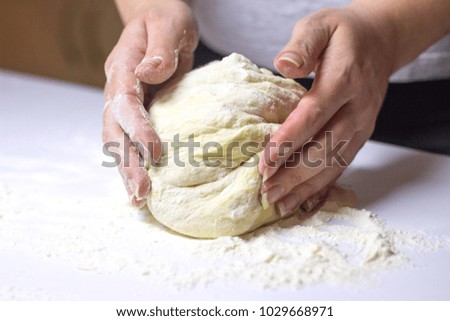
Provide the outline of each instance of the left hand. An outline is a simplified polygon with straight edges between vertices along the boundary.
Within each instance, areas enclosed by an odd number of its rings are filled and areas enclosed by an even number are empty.
[[[198,42],[198,33],[196,21],[189,6],[181,0],[128,1],[122,0],[117,2],[122,10],[127,22],[119,40],[105,63],[105,69],[107,77],[104,94],[106,103],[103,115],[103,141],[110,146],[107,150],[118,156],[118,168],[129,196],[131,205],[141,207],[145,205],[151,187],[151,183],[145,163],[157,163],[162,153],[162,146],[159,138],[148,117],[147,103],[155,92],[165,84],[168,79],[185,73],[192,68],[194,51]],[[136,11],[137,15],[124,14]]]
[[[393,32],[388,20],[378,16],[371,16],[370,12],[349,6],[343,9],[328,9],[319,11],[306,17],[297,23],[293,31],[291,40],[275,59],[274,65],[282,75],[292,78],[305,77],[314,70],[315,79],[311,89],[277,131],[271,137],[272,146],[279,146],[284,142],[292,142],[290,147],[286,148],[284,154],[279,152],[278,148],[266,148],[259,165],[259,171],[264,179],[261,191],[268,204],[275,204],[281,216],[286,216],[302,206],[310,209],[309,199],[317,199],[330,184],[334,183],[373,132],[375,122],[387,89],[388,79],[394,69],[395,50],[393,44]],[[299,164],[294,167],[283,166],[289,158]]]

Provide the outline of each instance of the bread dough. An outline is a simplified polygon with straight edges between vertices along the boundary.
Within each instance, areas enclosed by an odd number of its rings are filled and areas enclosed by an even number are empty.
[[[149,172],[152,183],[152,188],[147,203],[154,217],[162,224],[179,233],[198,238],[211,238],[240,235],[279,218],[273,206],[264,210],[259,200],[261,181],[257,166],[265,135],[275,131],[297,105],[306,90],[293,80],[276,76],[266,69],[260,69],[244,56],[237,54],[232,54],[221,61],[216,61],[190,72],[169,84],[155,96],[149,111],[150,119],[162,141],[167,143],[164,147],[160,166],[150,167]],[[199,145],[191,148],[190,154],[188,147],[173,148],[173,141],[188,142],[190,136]]]

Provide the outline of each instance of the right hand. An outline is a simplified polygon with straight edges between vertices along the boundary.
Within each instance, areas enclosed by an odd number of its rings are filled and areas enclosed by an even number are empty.
[[[148,117],[148,112],[145,107],[159,86],[173,76],[177,76],[188,71],[192,68],[194,51],[198,43],[198,29],[190,8],[183,1],[162,1],[149,10],[137,16],[126,25],[118,42],[105,63],[105,71],[107,79],[104,91],[105,107],[103,114],[103,143],[114,142],[117,147],[110,147],[109,150],[120,155],[122,159],[118,165],[132,205],[140,208],[145,204],[151,185],[147,170],[143,163],[157,162],[161,155],[161,143]],[[129,160],[129,164],[124,164],[125,154]]]

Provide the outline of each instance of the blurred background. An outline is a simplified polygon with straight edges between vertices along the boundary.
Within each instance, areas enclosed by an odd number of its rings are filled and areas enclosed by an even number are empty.
[[[103,64],[119,37],[123,26],[113,0],[0,0],[0,69],[5,69],[27,73],[95,86],[103,87],[105,80]]]
[[[0,0],[0,70],[10,70],[99,87],[103,87],[105,82],[103,66],[106,59],[119,38],[123,26],[113,0]],[[391,84],[377,123],[372,139],[413,148],[450,155],[448,128],[450,117],[448,106],[450,80],[423,81],[406,84]],[[222,57],[200,44],[195,56],[195,67]],[[298,81],[307,88],[311,87],[312,79],[303,79]],[[442,55],[444,50],[437,47]]]

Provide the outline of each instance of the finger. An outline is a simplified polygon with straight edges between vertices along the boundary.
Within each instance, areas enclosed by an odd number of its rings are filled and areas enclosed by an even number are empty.
[[[281,51],[275,59],[274,64],[275,68],[283,75],[290,78],[298,78],[305,77],[314,70],[321,54],[328,45],[328,43],[335,29],[335,24],[324,22],[322,18],[323,14],[320,12],[306,17],[298,22],[293,29],[290,41]]]
[[[134,74],[136,67],[143,60],[146,41],[146,30],[137,22],[131,22],[123,31],[119,40],[105,63],[105,73],[107,80],[105,88],[105,101],[112,100],[117,93],[127,94],[126,93],[134,95],[142,101],[144,97],[143,86],[139,80]]]
[[[263,183],[261,190],[268,193],[267,197],[270,205],[272,204],[300,183],[308,180],[322,171],[327,167],[336,166],[345,167],[348,163],[342,156],[347,144],[352,138],[356,131],[352,115],[352,110],[348,105],[341,109],[323,129],[314,138],[296,151],[288,161],[271,177]]]
[[[176,12],[171,16],[154,14],[147,18],[149,22],[146,24],[147,38],[147,47],[145,56],[136,69],[135,74],[140,80],[149,84],[159,84],[170,78],[178,68],[180,60],[192,55],[198,43],[197,27],[194,22],[190,10],[183,12]],[[177,10],[184,10],[187,8],[178,8]]]
[[[107,76],[107,83],[105,87],[105,97],[109,103],[105,107],[111,109],[111,113],[131,140],[140,146],[144,152],[142,156],[148,162],[153,161],[157,162],[161,155],[161,145],[158,137],[149,120],[148,114],[143,105],[144,99],[144,90],[142,82],[138,80],[134,74],[134,71],[138,63],[142,60],[143,54],[141,48],[143,44],[138,44],[139,40],[144,42],[146,37],[145,29],[141,28],[137,23],[131,23],[124,31],[117,45],[108,59],[105,65],[105,69]]]
[[[155,162],[159,161],[162,152],[160,139],[151,123],[149,116],[142,103],[136,96],[128,94],[118,94],[106,108],[111,110],[111,112],[117,122],[125,132],[129,138],[141,153],[144,160],[150,163],[150,157]]]
[[[337,179],[345,168],[334,166],[336,167],[327,168],[311,178],[297,186],[275,204],[278,212],[281,217],[287,216],[293,213],[308,199],[321,191]],[[344,152],[343,157],[351,162],[357,152],[363,145],[365,141],[362,135],[357,134],[350,143],[348,147]]]
[[[311,90],[302,98],[297,107],[290,115],[271,138],[269,143],[265,149],[264,153],[259,165],[259,171],[263,176],[265,180],[271,177],[286,160],[301,146],[318,133],[321,128],[326,124],[339,109],[350,101],[361,88],[359,83],[355,84],[352,75],[352,66],[351,61],[345,53],[345,49],[349,47],[339,45],[345,41],[343,35],[333,32],[333,38],[329,40],[329,45],[320,57],[316,67],[316,76]],[[284,141],[290,143],[283,149],[279,148],[283,145]],[[331,23],[329,28],[333,28]]]
[[[303,97],[296,108],[287,118],[275,133],[270,137],[270,141],[266,146],[259,164],[259,171],[263,176],[264,181],[272,177],[290,156],[320,131],[339,109],[347,103],[350,98],[344,83],[339,79],[331,77],[326,82],[323,77],[314,82],[312,89]]]
[[[321,202],[328,192],[327,188],[331,181],[333,181],[341,173],[336,169],[324,171],[305,182],[304,182],[293,189],[275,204],[278,214],[282,217],[288,216],[298,210],[303,203],[311,198],[318,197],[314,202],[314,206]]]
[[[304,211],[307,212],[311,212],[318,208],[318,207],[322,205],[326,198],[327,198],[330,191],[334,186],[339,178],[342,174],[342,172],[341,172],[324,188],[315,194],[314,194],[305,200],[302,204],[300,208]]]
[[[131,142],[125,133],[116,121],[111,109],[105,108],[103,115],[103,132],[102,137],[104,144],[109,143],[108,152],[120,155],[120,160],[118,167],[119,171],[121,174],[131,202],[135,206],[141,206],[144,204],[150,189],[150,180],[146,168],[144,167],[137,148]]]

